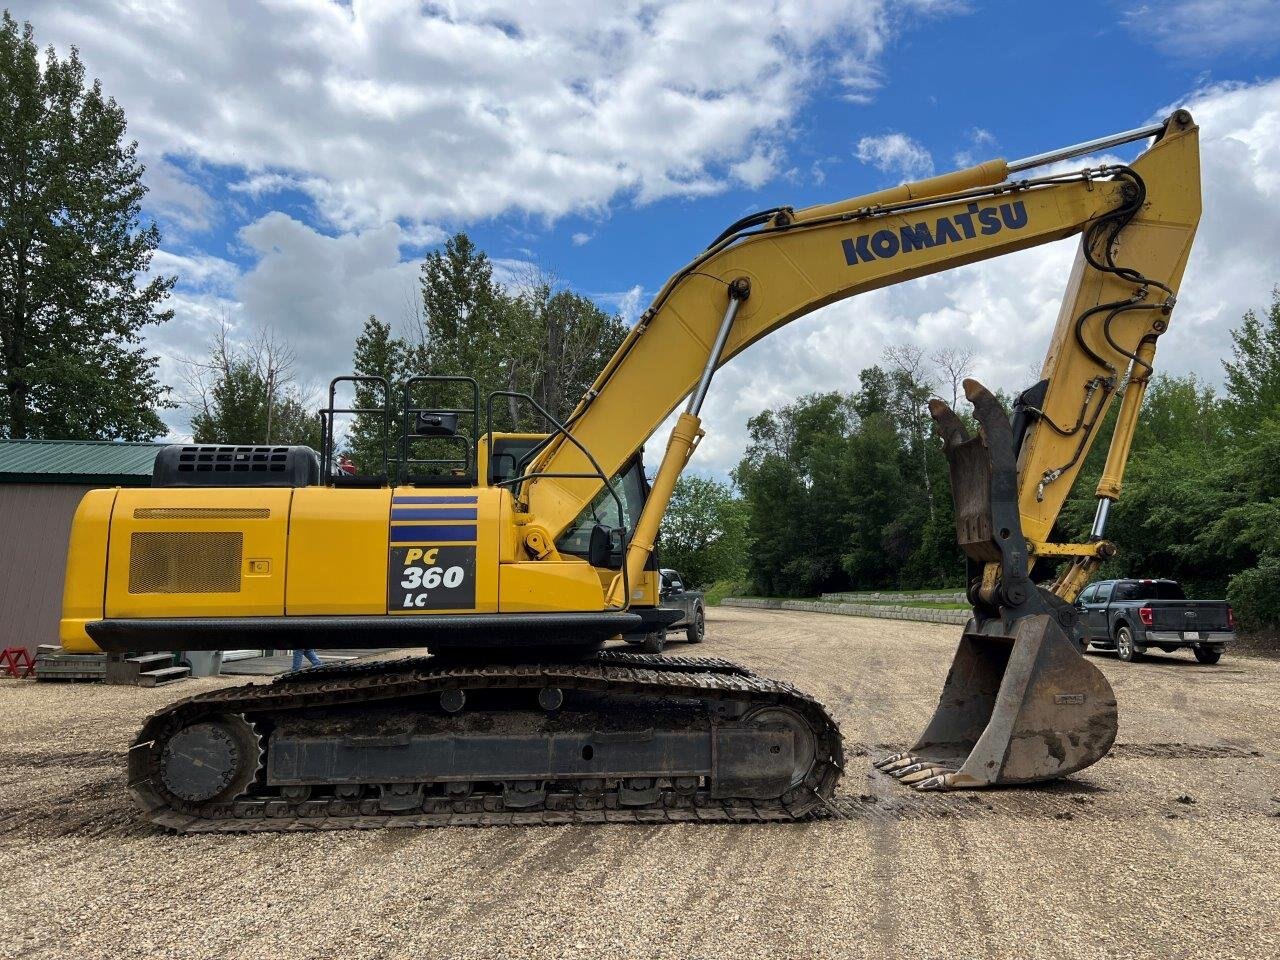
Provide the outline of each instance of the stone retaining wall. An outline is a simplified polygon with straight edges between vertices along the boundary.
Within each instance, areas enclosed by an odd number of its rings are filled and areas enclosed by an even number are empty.
[[[896,604],[906,601],[941,603],[967,603],[964,591],[922,591],[905,593],[857,592],[825,593],[820,596],[823,601],[840,603],[881,602]]]
[[[900,606],[826,602],[822,601],[782,600],[759,598],[726,598],[721,601],[723,606],[792,610],[873,618],[964,625],[969,619],[969,611]]]

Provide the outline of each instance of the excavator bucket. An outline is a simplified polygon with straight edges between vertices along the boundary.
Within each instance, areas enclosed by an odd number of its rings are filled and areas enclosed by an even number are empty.
[[[965,388],[982,430],[971,438],[960,418],[945,403],[934,399],[929,405],[950,465],[958,541],[968,560],[973,617],[965,628],[935,712],[918,741],[907,751],[876,762],[876,767],[921,790],[943,790],[1027,783],[1057,778],[1088,767],[1107,754],[1117,734],[1116,697],[1104,675],[1082,656],[1068,635],[1075,623],[1075,608],[1032,584],[1028,576],[1027,550],[1018,515],[1016,459],[1012,428],[1001,404],[980,383],[966,379]]]

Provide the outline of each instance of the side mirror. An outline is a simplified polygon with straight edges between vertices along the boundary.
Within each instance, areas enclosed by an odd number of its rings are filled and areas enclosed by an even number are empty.
[[[610,567],[613,551],[612,534],[609,528],[597,523],[592,529],[589,542],[588,555],[588,561],[593,567],[604,568]]]
[[[458,415],[454,413],[421,410],[417,412],[414,425],[414,437],[452,437],[457,435],[458,429]]]

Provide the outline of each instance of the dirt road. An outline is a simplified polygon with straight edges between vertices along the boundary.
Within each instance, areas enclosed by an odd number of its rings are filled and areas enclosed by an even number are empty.
[[[597,826],[198,837],[170,837],[138,822],[122,784],[124,750],[143,716],[170,700],[229,680],[202,680],[158,690],[0,682],[0,886],[6,903],[0,957],[150,958],[658,957],[1272,957],[1280,955],[1280,661],[1227,656],[1218,667],[1202,667],[1183,654],[1131,665],[1097,657],[1117,690],[1123,724],[1113,754],[1086,772],[1044,789],[920,796],[867,768],[868,756],[901,747],[917,733],[932,710],[955,643],[957,628],[792,612],[713,609],[702,654],[729,657],[802,686],[830,704],[845,732],[848,768],[838,796],[850,819],[781,826]]]

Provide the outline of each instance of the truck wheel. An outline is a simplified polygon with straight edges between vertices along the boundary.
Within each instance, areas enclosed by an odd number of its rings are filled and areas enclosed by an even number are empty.
[[[1195,647],[1193,651],[1197,660],[1203,664],[1217,664],[1221,658],[1222,654],[1222,650],[1200,647]]]
[[[661,654],[665,646],[666,636],[666,632],[665,628],[661,628],[646,635],[644,640],[641,645],[641,650],[647,654]]]
[[[705,637],[705,613],[702,605],[698,604],[695,609],[693,620],[686,629],[686,634],[687,638],[690,643],[700,643]]]
[[[1116,645],[1117,655],[1120,660],[1127,662],[1134,662],[1141,659],[1142,655],[1137,649],[1134,643],[1131,629],[1127,625],[1123,625],[1117,629],[1116,638]]]

